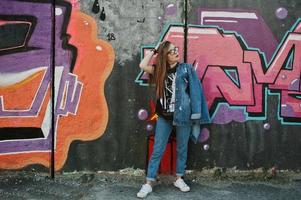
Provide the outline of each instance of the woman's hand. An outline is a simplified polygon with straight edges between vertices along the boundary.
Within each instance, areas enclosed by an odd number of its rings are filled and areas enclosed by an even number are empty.
[[[153,74],[154,70],[154,67],[151,65],[149,63],[154,54],[156,54],[157,53],[160,46],[163,42],[161,42],[157,44],[155,48],[150,51],[149,52],[149,53],[145,55],[141,62],[140,61],[139,67],[146,72],[150,74]]]

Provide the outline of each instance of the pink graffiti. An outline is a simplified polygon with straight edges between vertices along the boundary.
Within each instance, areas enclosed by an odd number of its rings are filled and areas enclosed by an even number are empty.
[[[211,114],[216,110],[219,102],[225,102],[232,106],[239,106],[246,107],[246,111],[249,115],[264,116],[265,114],[264,106],[265,102],[265,88],[280,94],[280,111],[279,116],[290,121],[300,121],[301,117],[301,94],[300,85],[301,49],[301,21],[300,18],[294,29],[288,32],[282,43],[279,46],[269,64],[265,62],[264,55],[256,49],[248,48],[235,33],[226,33],[217,28],[193,27],[189,27],[188,32],[188,63],[193,63],[199,77],[202,82],[208,104]],[[178,46],[181,52],[183,50],[184,32],[182,26],[171,26],[162,40],[168,40]],[[290,58],[292,65],[289,69],[285,67]],[[233,71],[227,74],[227,70]],[[233,77],[237,79],[234,82]]]
[[[245,61],[251,64],[255,74],[254,80],[256,80],[255,85],[268,84],[268,88],[271,90],[276,90],[280,92],[281,99],[280,101],[281,109],[280,116],[287,118],[301,118],[301,99],[297,96],[301,95],[300,90],[300,83],[301,51],[301,22],[299,22],[296,27],[292,31],[287,34],[287,36],[279,47],[274,57],[268,67],[266,72],[263,71],[264,65],[261,61],[258,55],[258,52],[247,52],[245,55]],[[292,61],[292,65],[291,69],[286,69],[285,65],[292,53],[293,53]]]

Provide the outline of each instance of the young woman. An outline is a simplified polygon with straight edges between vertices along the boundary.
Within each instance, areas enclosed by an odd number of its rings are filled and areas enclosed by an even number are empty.
[[[158,119],[156,124],[154,149],[149,162],[147,171],[146,182],[137,194],[137,197],[142,198],[146,197],[152,191],[152,187],[155,180],[158,168],[172,129],[174,125],[176,129],[177,155],[176,168],[176,179],[174,183],[175,187],[179,188],[181,192],[186,192],[190,191],[190,187],[186,184],[182,178],[185,171],[187,156],[188,141],[193,131],[194,140],[196,141],[199,133],[199,128],[193,129],[202,123],[209,123],[209,116],[207,107],[200,82],[192,65],[184,63],[179,63],[179,56],[178,47],[168,41],[164,41],[160,45],[145,56],[139,66],[141,69],[150,74],[151,81],[155,84],[155,88],[157,100],[156,107],[156,112],[158,116]],[[157,53],[156,64],[152,65],[149,64],[152,57]]]

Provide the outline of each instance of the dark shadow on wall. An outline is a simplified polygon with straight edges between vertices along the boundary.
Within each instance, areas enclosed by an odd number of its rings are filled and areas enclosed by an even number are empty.
[[[95,171],[100,170],[116,170],[129,167],[140,168],[144,169],[146,160],[147,146],[147,130],[145,129],[146,123],[145,121],[140,121],[137,117],[137,113],[140,108],[144,108],[148,109],[148,104],[152,93],[148,87],[141,87],[135,83],[135,79],[140,70],[139,66],[140,59],[140,55],[134,55],[132,61],[127,62],[122,66],[116,62],[105,86],[105,93],[109,111],[109,121],[105,133],[98,139],[93,141],[87,142],[76,141],[71,144],[67,161],[62,171],[87,170]]]

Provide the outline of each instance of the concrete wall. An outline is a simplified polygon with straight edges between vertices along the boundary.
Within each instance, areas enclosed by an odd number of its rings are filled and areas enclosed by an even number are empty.
[[[154,123],[150,100],[154,98],[153,91],[147,87],[147,77],[139,70],[138,65],[145,52],[162,40],[170,40],[180,48],[180,59],[184,60],[184,39],[188,40],[187,53],[187,62],[193,64],[203,85],[213,124],[204,126],[199,144],[189,144],[188,169],[201,169],[205,167],[236,167],[240,169],[250,169],[260,167],[277,167],[283,169],[301,169],[301,138],[299,133],[301,122],[300,80],[301,52],[300,26],[301,4],[296,1],[270,1],[232,0],[188,1],[188,27],[184,25],[184,1],[116,0],[98,0],[98,7],[94,1],[56,1],[55,19],[52,11],[51,1],[16,1],[0,0],[0,17],[1,37],[6,38],[0,42],[0,169],[36,168],[43,171],[51,165],[51,135],[55,133],[55,170],[68,171],[93,170],[116,170],[128,167],[145,168],[146,161],[148,137],[153,131]],[[55,84],[55,95],[52,96],[51,79]],[[56,24],[54,35],[55,41],[52,37],[52,23]],[[188,37],[184,38],[184,28],[188,28]]]

